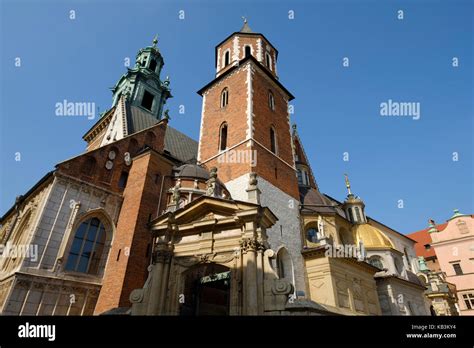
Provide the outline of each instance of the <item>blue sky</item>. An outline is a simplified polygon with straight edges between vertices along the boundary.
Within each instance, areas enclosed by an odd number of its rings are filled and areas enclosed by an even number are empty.
[[[278,72],[282,83],[295,95],[293,117],[321,190],[339,200],[345,198],[344,173],[349,173],[353,191],[365,201],[367,214],[405,234],[426,227],[428,217],[441,223],[452,215],[452,209],[458,208],[465,213],[474,213],[473,200],[473,2],[468,1],[161,1],[23,1],[1,0],[0,161],[0,216],[12,205],[16,196],[24,193],[57,163],[84,151],[86,143],[80,138],[96,121],[81,117],[55,117],[55,103],[64,101],[93,102],[103,111],[111,105],[111,88],[125,71],[124,59],[130,57],[133,65],[137,50],[150,44],[156,32],[159,36],[159,47],[166,61],[162,77],[170,76],[173,99],[169,101],[171,125],[198,140],[202,98],[195,92],[214,78],[214,46],[231,33],[240,29],[243,16],[247,16],[252,29],[265,35],[279,50]],[[418,121],[408,117],[380,117],[380,104],[389,100],[420,103],[421,116]],[[453,57],[460,59],[458,68],[452,66]],[[343,67],[343,57],[349,57],[349,67]],[[397,12],[404,10],[404,20],[397,19]],[[179,105],[185,105],[185,114],[178,114]],[[343,161],[343,152],[349,152],[349,161]],[[178,19],[180,9],[184,11],[185,20]],[[21,58],[21,67],[15,67],[16,57]],[[70,10],[74,10],[77,18],[70,20]],[[294,20],[287,18],[290,10],[294,10]],[[459,160],[453,162],[453,152],[458,152]],[[21,161],[15,161],[16,152],[21,153]],[[403,200],[403,208],[398,207],[399,200]]]

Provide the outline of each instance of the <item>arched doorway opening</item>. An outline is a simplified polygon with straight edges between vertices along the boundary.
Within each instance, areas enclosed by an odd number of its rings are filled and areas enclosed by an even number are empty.
[[[184,284],[183,300],[180,304],[180,315],[221,315],[219,316],[229,315],[230,293],[230,269],[222,265],[211,263],[195,265],[184,273]]]

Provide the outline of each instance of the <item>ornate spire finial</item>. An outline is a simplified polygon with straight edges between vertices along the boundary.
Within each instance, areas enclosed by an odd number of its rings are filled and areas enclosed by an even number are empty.
[[[247,22],[247,18],[244,16],[242,16],[242,18],[244,22],[245,25]]]
[[[348,195],[349,195],[353,194],[351,193],[351,189],[349,188],[351,188],[350,183],[348,177],[348,175],[346,174],[344,174],[345,178],[345,181],[346,187],[348,191]]]
[[[152,48],[153,46],[155,49],[158,42],[158,35],[155,35],[155,36],[152,42],[153,44]]]

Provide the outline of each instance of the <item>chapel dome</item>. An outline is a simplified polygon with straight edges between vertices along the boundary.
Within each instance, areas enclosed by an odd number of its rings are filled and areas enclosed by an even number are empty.
[[[382,231],[375,227],[367,223],[354,225],[352,229],[354,239],[358,245],[361,240],[365,248],[374,248],[372,249],[381,248],[394,248],[393,244],[390,240]]]
[[[175,177],[178,178],[185,178],[200,179],[206,181],[210,178],[210,175],[208,171],[204,168],[198,165],[194,164],[184,164],[174,169],[175,171]]]

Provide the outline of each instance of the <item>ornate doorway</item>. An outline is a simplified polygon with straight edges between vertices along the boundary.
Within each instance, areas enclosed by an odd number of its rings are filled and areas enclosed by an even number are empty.
[[[184,273],[185,280],[185,284],[183,301],[180,305],[180,315],[218,315],[222,316],[229,315],[230,293],[230,269],[222,265],[210,263],[196,265],[192,267]]]

